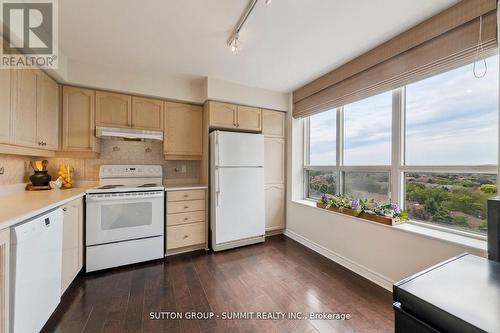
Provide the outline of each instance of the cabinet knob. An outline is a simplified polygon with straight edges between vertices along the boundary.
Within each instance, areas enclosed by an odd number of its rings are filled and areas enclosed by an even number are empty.
[[[184,217],[184,221],[188,221],[190,219],[186,217],[185,219]]]
[[[65,207],[62,209],[65,213],[67,210],[67,208]]]
[[[185,234],[184,239],[186,239],[190,236],[186,235]]]
[[[190,207],[188,206],[184,206],[184,209],[188,209]]]
[[[184,194],[184,198],[188,198],[190,196],[188,194]]]

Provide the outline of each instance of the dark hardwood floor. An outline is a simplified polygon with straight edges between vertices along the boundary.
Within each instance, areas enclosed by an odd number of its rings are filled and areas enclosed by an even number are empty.
[[[265,243],[213,254],[198,253],[182,255],[160,261],[111,270],[79,277],[64,296],[60,305],[45,327],[43,332],[252,332],[393,332],[392,296],[389,292],[317,254],[285,236],[275,236],[267,239]],[[350,313],[351,320],[196,320],[149,320],[151,311],[198,312],[213,312],[220,315],[224,312],[268,311],[289,312],[325,312]]]

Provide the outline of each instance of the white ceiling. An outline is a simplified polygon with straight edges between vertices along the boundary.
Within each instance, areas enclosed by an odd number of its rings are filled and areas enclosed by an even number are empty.
[[[145,1],[129,0],[65,0],[59,2],[60,18],[60,46],[63,53],[71,60],[107,67],[121,71],[154,71],[168,76],[192,78],[210,77],[249,86],[284,92],[289,92],[312,80],[438,12],[458,2],[457,0],[275,0],[269,6],[260,0],[240,34],[241,50],[234,55],[225,44],[232,29],[247,4],[247,0],[149,0]]]

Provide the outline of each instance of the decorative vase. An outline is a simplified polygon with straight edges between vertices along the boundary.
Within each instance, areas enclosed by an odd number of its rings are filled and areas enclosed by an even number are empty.
[[[49,175],[47,170],[44,170],[40,171],[34,171],[34,173],[30,178],[31,181],[33,186],[48,186],[52,177]]]

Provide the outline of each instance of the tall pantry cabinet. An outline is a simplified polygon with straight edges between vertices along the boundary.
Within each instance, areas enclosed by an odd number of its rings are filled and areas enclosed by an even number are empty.
[[[262,112],[262,132],[265,136],[265,159],[264,176],[265,182],[264,186],[265,192],[266,232],[272,232],[281,230],[285,228],[286,178],[286,136],[285,125],[286,113],[278,111],[268,110],[263,109]]]

